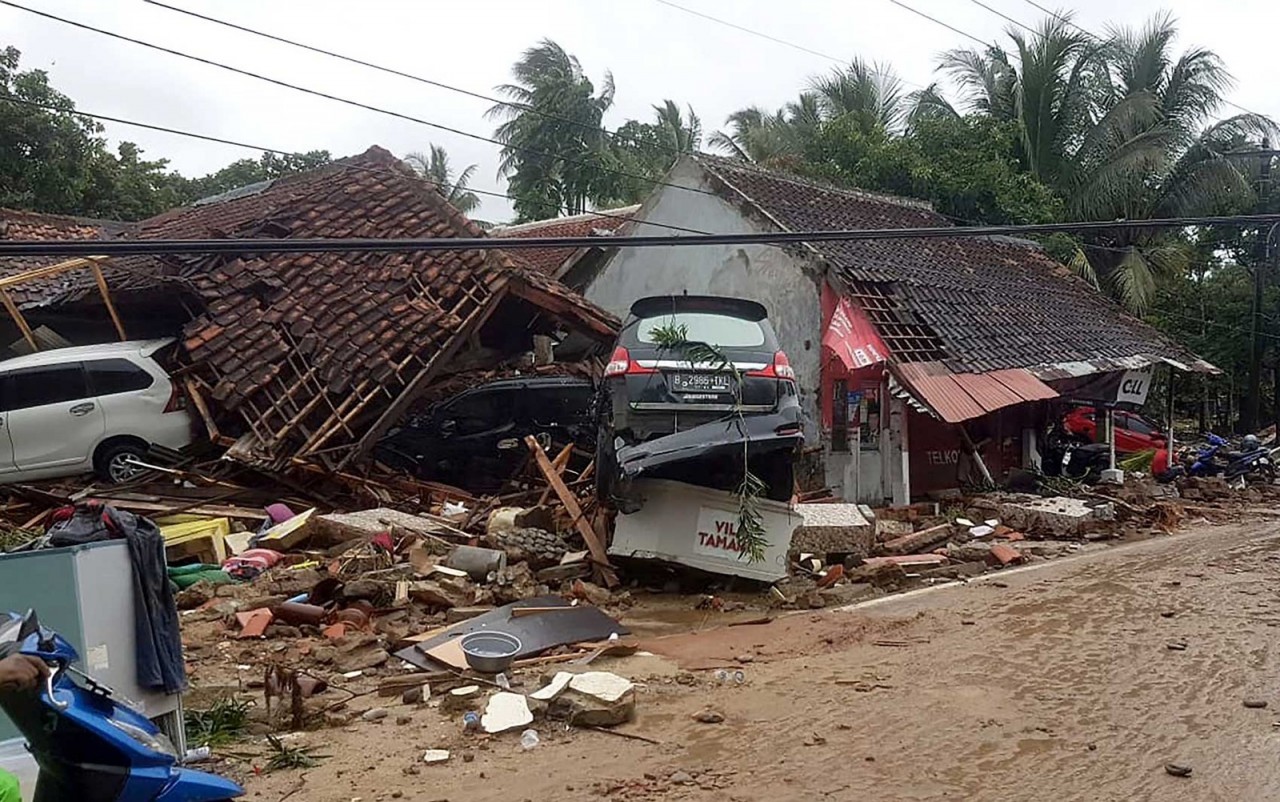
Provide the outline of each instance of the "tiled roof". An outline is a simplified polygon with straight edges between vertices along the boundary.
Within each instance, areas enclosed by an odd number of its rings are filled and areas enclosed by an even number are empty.
[[[874,321],[896,362],[941,360],[956,373],[976,373],[1011,368],[1032,368],[1064,363],[1121,360],[1137,356],[1194,363],[1196,358],[1153,328],[1128,315],[1032,243],[1002,237],[872,240],[812,243],[812,249],[832,265],[847,290]],[[745,203],[774,226],[793,231],[951,226],[951,222],[922,202],[835,188],[721,158],[700,155],[694,158],[713,178],[712,184],[732,200]]]
[[[75,239],[103,239],[115,237],[132,228],[131,224],[102,220],[8,209],[0,209],[0,242]],[[72,275],[68,274],[60,277],[35,283],[16,284],[7,291],[10,297],[20,306],[40,301],[50,294],[79,281]],[[0,277],[10,277],[35,268],[56,263],[61,260],[41,256],[0,258]]]
[[[496,227],[489,233],[500,238],[515,237],[531,238],[536,237],[583,237],[615,234],[640,209],[638,205],[559,218]],[[522,251],[517,258],[545,275],[559,278],[579,253],[580,249],[572,248],[555,248]]]
[[[255,436],[249,448],[236,451],[264,463],[318,454],[335,463],[363,437],[369,423],[422,389],[414,379],[440,366],[435,359],[482,322],[508,292],[601,338],[611,336],[619,321],[555,281],[517,264],[502,251],[471,250],[393,253],[247,253],[239,256],[125,257],[102,263],[113,293],[117,296],[167,283],[179,283],[203,302],[203,311],[184,327],[185,351],[206,382],[208,395],[224,410],[238,410]],[[301,238],[481,238],[487,235],[392,154],[378,147],[312,171],[248,187],[141,221],[129,233],[129,237],[175,239],[280,237]],[[52,304],[74,300],[81,288],[52,287],[42,302]]]

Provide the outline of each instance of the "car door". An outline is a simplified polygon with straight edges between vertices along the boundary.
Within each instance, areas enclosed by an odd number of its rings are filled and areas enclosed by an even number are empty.
[[[483,486],[501,482],[500,467],[507,453],[519,449],[518,431],[514,418],[514,403],[515,393],[504,389],[487,389],[467,393],[439,411],[437,429],[442,451],[446,456],[447,466],[440,466],[458,477],[456,481]],[[515,448],[503,448],[512,437],[516,439]]]
[[[101,406],[90,394],[82,364],[73,363],[16,369],[0,376],[0,399],[17,469],[24,472],[64,466],[90,466],[93,450],[105,432],[105,420]]]

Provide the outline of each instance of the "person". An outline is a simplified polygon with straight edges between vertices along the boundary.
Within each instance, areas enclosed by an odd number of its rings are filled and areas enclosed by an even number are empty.
[[[0,660],[0,692],[24,691],[33,690],[49,675],[49,668],[43,660],[23,654],[15,654]],[[0,768],[0,802],[21,802],[21,794],[17,777]]]

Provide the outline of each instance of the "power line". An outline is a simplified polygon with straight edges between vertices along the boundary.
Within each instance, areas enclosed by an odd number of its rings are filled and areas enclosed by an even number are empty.
[[[574,119],[535,108],[527,104],[510,101],[452,85],[301,42],[168,4],[159,0],[142,0],[151,5],[245,33],[382,72],[498,105],[520,110],[539,117],[560,122],[586,130],[601,133],[612,139],[616,133]],[[689,152],[658,146],[663,151],[678,157]]]
[[[680,11],[772,42],[843,65],[848,64],[850,59],[842,59],[797,43],[774,36],[742,25],[689,8],[667,0],[654,0],[661,4]],[[908,85],[920,88],[926,88],[921,84],[912,82],[895,75],[878,70],[870,70],[875,74],[885,77],[893,77]]]
[[[889,2],[919,16],[969,39],[984,47],[989,47],[992,43],[984,41],[978,37],[957,28],[941,20],[904,3],[899,0],[889,0]]]
[[[1042,5],[1034,0],[1023,0],[1029,5],[1073,28],[1097,42],[1104,42],[1103,38],[1074,22],[1069,16],[1065,16]],[[1254,116],[1262,117],[1266,116],[1226,99],[1221,99],[1222,103]]]
[[[716,195],[712,191],[672,184],[659,179],[591,164],[559,154],[516,145],[414,116],[302,86],[152,43],[30,8],[8,0],[0,0],[0,4],[78,28],[155,50],[296,91],[414,123],[533,156],[558,160],[604,173],[641,181],[657,186],[665,186],[705,195]]]
[[[102,114],[87,112],[77,109],[72,111],[13,97],[0,97],[0,101],[36,108],[55,113],[75,115],[200,140],[283,156],[302,157],[307,154],[296,151],[290,151],[259,145],[147,123],[140,122]],[[637,220],[631,216],[613,214],[605,211],[591,211],[593,215],[636,224],[695,234],[706,234],[710,232],[666,223]],[[513,196],[460,184],[443,184],[424,177],[425,181],[440,189],[459,189],[477,194],[512,201],[516,200]],[[342,165],[347,168],[371,170],[359,165]]]
[[[921,239],[956,239],[1041,233],[1231,225],[1241,227],[1280,222],[1280,213],[1267,214],[1168,218],[1148,220],[1125,220],[971,227],[967,228],[953,226],[879,229],[850,229],[697,235],[685,237],[666,235],[632,236],[473,238],[330,238],[290,239],[286,238],[218,239],[88,240],[0,242],[0,257],[61,255],[78,256],[101,256],[210,253],[388,252],[538,249],[592,247],[602,248],[725,245],[775,245],[838,241]]]
[[[1002,12],[988,5],[980,0],[969,0],[974,4],[1005,20],[1010,23],[1024,29],[1033,34],[1044,38],[1044,34],[1037,30]],[[152,0],[147,0],[147,2],[152,2]]]

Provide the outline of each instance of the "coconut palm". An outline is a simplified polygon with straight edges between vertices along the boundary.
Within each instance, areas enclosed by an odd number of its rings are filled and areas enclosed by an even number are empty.
[[[430,143],[428,153],[416,152],[407,154],[403,160],[420,175],[432,183],[451,205],[466,215],[472,213],[480,205],[480,198],[467,187],[477,168],[475,164],[469,165],[456,176],[453,175],[447,151],[441,146]]]
[[[487,116],[501,121],[494,134],[503,144],[498,174],[507,177],[519,219],[526,220],[583,212],[592,200],[607,169],[607,143],[602,124],[604,114],[612,105],[615,93],[612,75],[606,72],[600,91],[586,76],[578,60],[553,41],[545,40],[525,51],[512,68],[514,83],[497,86],[497,91],[512,102],[493,105]]]
[[[701,146],[702,138],[702,127],[700,119],[691,106],[687,106],[687,118],[678,105],[670,99],[665,99],[662,104],[654,106],[654,123],[660,134],[661,146],[670,153],[672,163],[679,154],[696,152]]]
[[[1168,15],[1156,17],[1141,29],[1111,28],[1105,39],[1094,39],[1071,25],[1069,15],[1054,15],[1042,22],[1031,39],[1015,28],[1008,31],[1014,51],[959,49],[942,54],[939,67],[962,88],[962,102],[970,111],[1016,122],[1021,135],[1021,156],[1029,173],[1061,194],[1072,216],[1084,219],[1136,219],[1206,213],[1247,202],[1250,192],[1244,165],[1229,152],[1272,125],[1267,119],[1245,114],[1206,126],[1232,82],[1221,62],[1211,51],[1195,48],[1177,56],[1172,49],[1177,27]],[[1113,293],[1134,311],[1143,312],[1151,302],[1160,276],[1184,266],[1186,250],[1166,232],[1133,230],[1120,234],[1089,237],[1086,252],[1078,254],[1072,264],[1082,275]]]
[[[823,120],[830,120],[851,116],[857,121],[858,127],[864,134],[879,131],[898,132],[906,116],[907,105],[902,82],[890,68],[854,58],[848,66],[834,69],[831,73],[813,78],[809,81],[809,90],[815,94]]]

